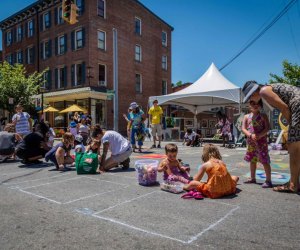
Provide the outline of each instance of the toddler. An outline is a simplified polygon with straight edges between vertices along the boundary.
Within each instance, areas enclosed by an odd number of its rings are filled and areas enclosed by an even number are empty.
[[[187,167],[183,167],[179,161],[178,159],[177,161],[178,148],[175,144],[171,143],[165,146],[165,150],[167,157],[167,158],[163,160],[160,164],[158,168],[158,172],[164,172],[164,180],[167,181],[177,181],[181,182],[185,184],[189,183],[189,177],[190,179],[189,172],[188,174],[189,168]]]
[[[82,136],[80,135],[76,135],[74,140],[75,152],[76,153],[80,152],[84,153],[85,152],[85,148],[82,142],[83,140]]]
[[[246,135],[247,139],[247,150],[246,154],[244,158],[247,162],[250,162],[250,168],[251,176],[245,183],[247,184],[256,183],[256,172],[257,162],[260,162],[264,167],[266,175],[266,180],[262,187],[265,188],[272,188],[271,175],[270,158],[268,152],[267,134],[270,127],[268,119],[266,115],[261,113],[260,108],[262,107],[262,103],[261,99],[257,104],[254,100],[250,100],[250,111],[252,112],[244,116],[242,127],[242,132]]]
[[[221,155],[217,147],[212,144],[206,144],[203,149],[202,161],[205,163],[200,167],[198,172],[195,176],[193,181],[183,187],[184,190],[192,190],[196,189],[199,193],[200,192],[205,196],[211,198],[217,198],[228,195],[235,194],[236,190],[236,186],[239,178],[235,176],[231,176],[228,172],[225,163],[220,159],[222,159]],[[208,176],[207,182],[200,182],[205,172]]]

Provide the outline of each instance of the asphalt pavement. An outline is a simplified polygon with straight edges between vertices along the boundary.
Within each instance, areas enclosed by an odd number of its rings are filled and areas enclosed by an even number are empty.
[[[144,159],[161,160],[164,154],[164,149],[150,149],[151,142],[147,141],[144,147],[144,153],[133,153],[131,157],[130,170],[123,171],[120,167],[100,175],[77,175],[75,171],[56,171],[53,165],[46,163],[29,166],[22,165],[18,160],[0,164],[0,249],[300,249],[300,196],[296,194],[285,194],[262,188],[260,184],[243,184],[249,169],[248,164],[242,160],[246,150],[242,148],[233,149],[219,148],[230,173],[240,177],[237,194],[219,199],[181,199],[181,194],[175,194],[162,191],[159,185],[150,187],[140,186],[137,181],[137,174],[134,168],[135,161]],[[191,166],[191,175],[195,174],[201,161],[202,147],[190,148],[177,143],[179,148],[179,157]],[[288,172],[288,155],[273,151],[271,155],[273,170],[278,173],[273,176]],[[163,180],[160,173],[157,181]]]

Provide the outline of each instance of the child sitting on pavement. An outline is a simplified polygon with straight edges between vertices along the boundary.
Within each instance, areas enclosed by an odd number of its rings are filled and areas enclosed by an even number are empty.
[[[56,167],[59,171],[64,169],[64,165],[69,164],[73,164],[75,160],[71,157],[70,152],[74,143],[74,137],[70,132],[66,132],[63,136],[62,141],[55,146],[46,154],[45,159],[48,163],[49,160],[54,163]]]
[[[188,129],[187,130],[184,136],[183,145],[189,146],[193,145],[193,143],[195,140],[197,134],[191,129],[190,128]]]
[[[202,193],[205,196],[211,198],[219,198],[228,195],[235,194],[236,190],[236,186],[239,179],[237,176],[231,176],[227,170],[225,163],[221,161],[222,157],[217,147],[212,144],[206,144],[203,149],[202,159],[204,163],[201,167],[198,172],[195,176],[193,181],[184,186],[183,189],[188,191],[191,190],[195,190]],[[205,172],[208,176],[207,182],[200,182]]]
[[[176,144],[170,143],[165,146],[165,150],[167,157],[167,158],[162,161],[159,165],[158,170],[158,172],[164,172],[164,180],[167,181],[176,181],[181,182],[185,184],[189,183],[189,179],[190,177],[188,171],[189,173],[189,167],[183,167],[178,159],[177,160],[178,148]]]

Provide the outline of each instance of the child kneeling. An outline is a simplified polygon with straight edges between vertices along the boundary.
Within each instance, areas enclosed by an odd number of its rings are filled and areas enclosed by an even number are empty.
[[[236,194],[236,186],[239,179],[237,176],[231,176],[227,170],[225,163],[221,160],[222,158],[219,151],[217,147],[212,144],[206,144],[203,149],[202,159],[204,163],[200,168],[198,172],[195,176],[193,181],[188,184],[184,186],[184,190],[193,190],[195,189],[200,192],[205,196],[211,198],[219,198],[227,195]],[[200,182],[205,172],[208,176],[208,179],[206,183]]]

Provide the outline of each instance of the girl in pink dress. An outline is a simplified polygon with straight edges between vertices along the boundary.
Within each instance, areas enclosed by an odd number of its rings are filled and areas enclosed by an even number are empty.
[[[244,116],[242,128],[243,133],[247,136],[247,150],[246,154],[244,158],[247,162],[250,162],[250,168],[251,176],[245,183],[247,184],[256,183],[256,174],[257,162],[260,162],[264,167],[266,175],[266,180],[262,187],[265,188],[272,188],[271,175],[270,159],[268,151],[267,134],[270,128],[269,122],[267,116],[261,113],[260,109],[262,106],[262,101],[256,102],[250,99],[250,111],[252,112]]]

